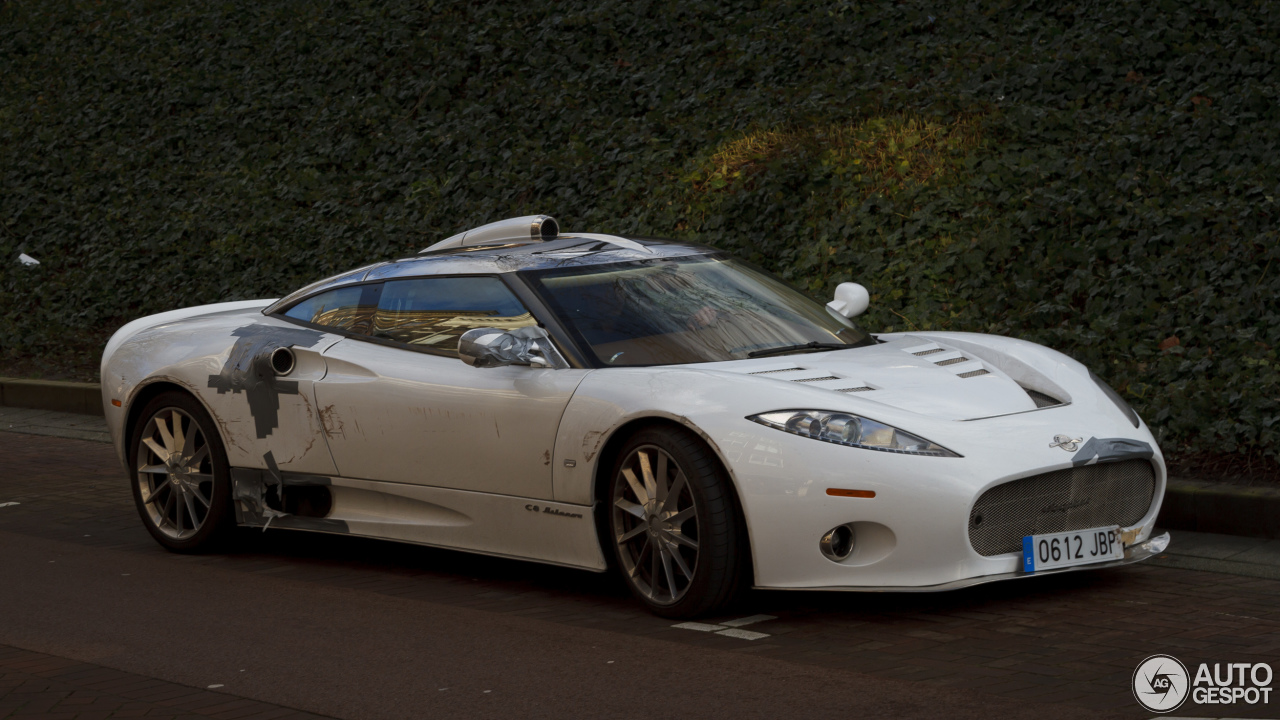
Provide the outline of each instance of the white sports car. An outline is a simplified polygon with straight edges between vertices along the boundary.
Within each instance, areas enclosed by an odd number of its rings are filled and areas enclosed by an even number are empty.
[[[711,249],[672,241],[560,232],[553,218],[534,216],[495,223],[449,238],[412,257],[370,265],[302,288],[284,299],[224,303],[163,313],[128,323],[109,340],[101,368],[106,416],[146,528],[163,546],[176,551],[205,551],[237,524],[378,537],[602,571],[616,565],[635,595],[659,615],[686,618],[720,609],[741,588],[932,592],[1001,579],[1135,562],[1164,550],[1169,536],[1151,537],[1166,481],[1164,461],[1149,430],[1123,400],[1079,362],[1045,347],[1003,336],[940,332],[869,334],[849,321],[868,306],[866,289],[845,283],[826,309],[769,275]]]

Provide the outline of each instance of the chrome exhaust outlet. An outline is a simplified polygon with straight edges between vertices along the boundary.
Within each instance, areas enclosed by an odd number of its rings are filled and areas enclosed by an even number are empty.
[[[296,359],[295,355],[291,349],[286,347],[280,347],[271,352],[270,359],[270,363],[273,371],[276,375],[281,377],[289,375],[295,369],[296,363]]]

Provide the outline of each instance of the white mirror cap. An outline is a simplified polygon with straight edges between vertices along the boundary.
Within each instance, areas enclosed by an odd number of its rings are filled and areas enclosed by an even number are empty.
[[[868,308],[870,299],[868,290],[860,284],[849,282],[838,284],[832,301],[826,304],[832,311],[847,318],[853,318],[863,313]]]

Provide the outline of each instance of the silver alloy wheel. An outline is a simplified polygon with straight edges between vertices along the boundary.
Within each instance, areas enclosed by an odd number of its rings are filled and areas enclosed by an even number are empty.
[[[639,591],[655,604],[668,605],[679,601],[689,589],[696,571],[699,543],[695,500],[685,474],[671,455],[656,445],[642,445],[631,452],[622,464],[613,484],[612,525],[623,571]]]
[[[202,430],[192,417],[182,410],[170,407],[161,410],[151,417],[140,437],[137,456],[138,462],[136,480],[144,509],[156,529],[171,539],[184,540],[196,534],[204,524],[211,507],[214,478],[209,446]]]

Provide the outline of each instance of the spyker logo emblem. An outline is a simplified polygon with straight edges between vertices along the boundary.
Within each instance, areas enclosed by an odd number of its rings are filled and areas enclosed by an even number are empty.
[[[1049,447],[1059,447],[1068,452],[1074,452],[1078,449],[1083,438],[1072,438],[1068,435],[1059,434],[1054,436],[1054,442],[1049,445]]]

